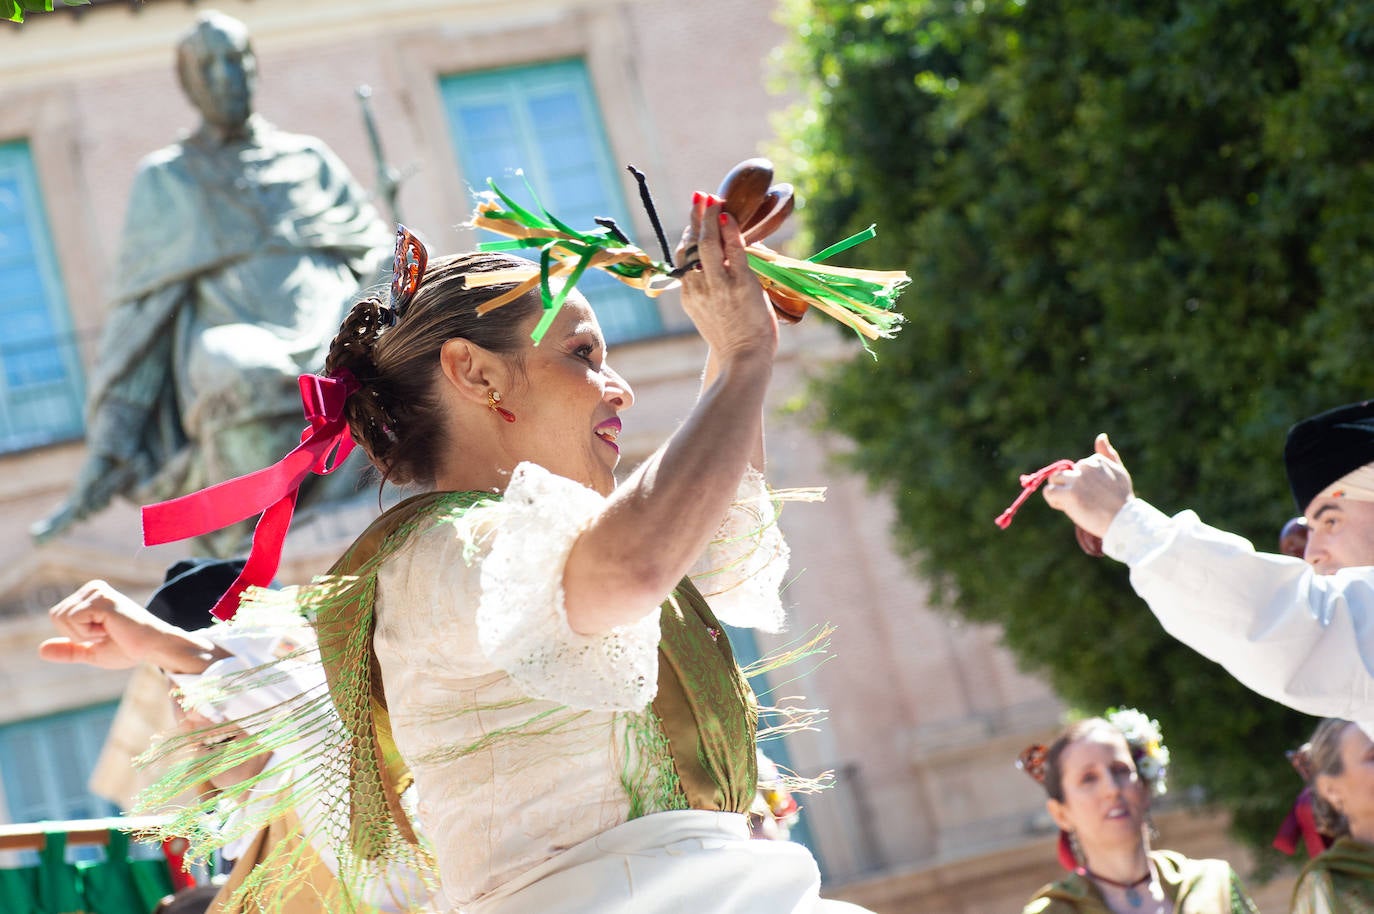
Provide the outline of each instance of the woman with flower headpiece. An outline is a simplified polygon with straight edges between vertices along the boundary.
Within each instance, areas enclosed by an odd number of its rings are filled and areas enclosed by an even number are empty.
[[[746,816],[758,786],[755,699],[734,660],[719,620],[776,632],[784,621],[777,592],[788,554],[775,525],[775,500],[762,485],[762,411],[777,344],[777,322],[749,265],[738,223],[714,198],[698,194],[681,247],[683,306],[709,347],[701,397],[678,430],[622,484],[615,484],[623,413],[635,402],[630,385],[612,369],[594,311],[575,291],[558,310],[536,289],[494,306],[539,269],[505,253],[457,255],[430,262],[422,244],[402,228],[390,301],[369,297],[353,307],[332,347],[323,377],[302,378],[312,425],[299,451],[262,477],[234,483],[248,500],[272,494],[291,466],[325,466],[330,449],[358,442],[386,481],[428,489],[386,512],[323,578],[297,591],[247,593],[233,625],[302,610],[315,625],[329,692],[266,711],[213,765],[233,764],[233,755],[315,738],[306,772],[267,806],[290,804],[292,789],[333,797],[329,832],[313,838],[335,846],[344,885],[359,884],[398,861],[436,872],[446,896],[470,914],[521,912],[814,912],[858,909],[820,899],[816,862],[800,844],[751,841]],[[413,781],[428,842],[419,839],[397,797]],[[264,541],[290,517],[288,490],[258,525]],[[145,513],[145,531],[185,520],[173,503]],[[223,489],[201,495],[195,522],[225,500]],[[205,763],[197,760],[180,780],[205,778]]]
[[[1327,718],[1318,725],[1310,741],[1298,751],[1295,766],[1306,773],[1310,790],[1312,816],[1317,832],[1333,843],[1304,866],[1294,890],[1292,910],[1296,914],[1371,914],[1374,910],[1374,743],[1360,727],[1347,720]]]
[[[1023,909],[1026,914],[1255,914],[1256,910],[1229,864],[1220,860],[1193,860],[1173,851],[1150,849],[1150,797],[1164,794],[1169,756],[1156,721],[1133,709],[1121,709],[1071,724],[1049,746],[1033,745],[1022,753],[1016,764],[1042,785],[1048,795],[1047,810],[1060,830],[1059,861],[1070,874],[1040,889]]]

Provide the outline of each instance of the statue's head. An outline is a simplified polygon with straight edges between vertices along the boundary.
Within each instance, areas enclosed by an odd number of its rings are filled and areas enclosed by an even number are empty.
[[[245,24],[219,12],[210,11],[200,15],[177,44],[177,70],[184,91],[208,124],[227,132],[233,132],[242,126],[252,113],[252,99],[256,81],[256,61]]]

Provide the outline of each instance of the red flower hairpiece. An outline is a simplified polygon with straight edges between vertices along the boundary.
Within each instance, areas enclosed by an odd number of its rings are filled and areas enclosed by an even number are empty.
[[[1048,756],[1048,747],[1043,744],[1037,743],[1029,746],[1020,753],[1015,761],[1015,766],[1024,772],[1039,784],[1043,784],[1046,774],[1046,767]]]
[[[1310,783],[1313,778],[1313,772],[1309,746],[1305,743],[1302,747],[1287,752],[1286,756],[1295,770],[1305,783]]]

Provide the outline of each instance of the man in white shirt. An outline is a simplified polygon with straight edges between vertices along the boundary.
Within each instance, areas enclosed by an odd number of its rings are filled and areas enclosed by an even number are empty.
[[[1102,538],[1104,553],[1130,566],[1131,584],[1170,634],[1217,662],[1253,691],[1308,714],[1354,720],[1374,735],[1374,400],[1337,408],[1300,422],[1290,430],[1284,452],[1291,489],[1310,529],[1304,559],[1257,552],[1247,540],[1203,524],[1191,510],[1169,517],[1135,495],[1129,473],[1105,434],[1097,437],[1094,454],[1050,477],[1043,497],[1086,531]]]

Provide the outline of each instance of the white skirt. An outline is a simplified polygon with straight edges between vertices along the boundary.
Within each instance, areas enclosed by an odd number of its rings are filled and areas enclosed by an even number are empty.
[[[461,914],[863,914],[866,910],[846,903],[819,899],[820,877],[816,862],[807,848],[792,842],[750,839],[746,817],[733,813],[690,810],[651,814],[620,825],[561,853],[461,909]]]

